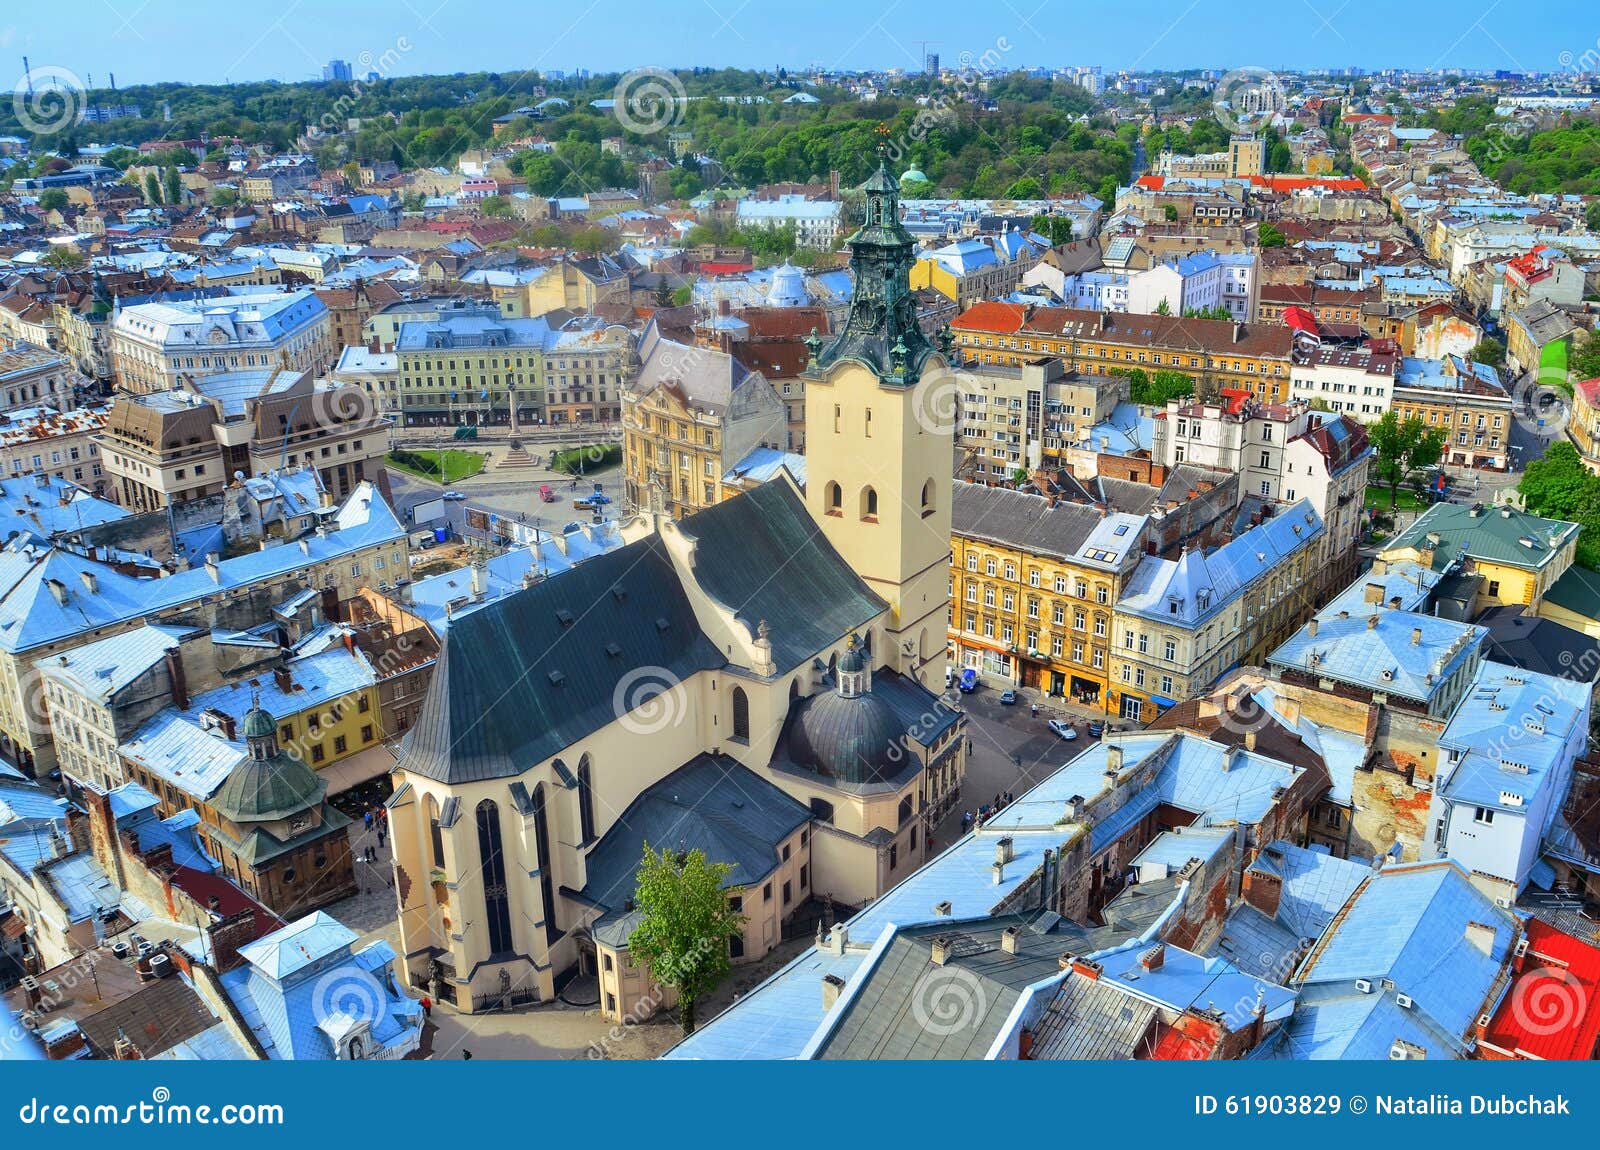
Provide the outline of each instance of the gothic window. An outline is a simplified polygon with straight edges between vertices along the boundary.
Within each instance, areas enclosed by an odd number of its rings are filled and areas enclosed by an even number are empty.
[[[838,514],[842,509],[842,491],[839,484],[835,482],[829,482],[826,487],[826,509],[829,513]]]
[[[477,806],[476,815],[487,930],[491,955],[511,954],[513,945],[506,876],[497,803],[486,799]]]
[[[439,868],[444,868],[444,856],[442,830],[439,820],[440,814],[437,802],[434,797],[429,796],[427,802],[427,810],[432,852],[432,866]]]
[[[594,802],[591,767],[588,755],[584,755],[580,762],[577,773],[577,786],[580,822],[581,843],[591,843],[595,837]]]
[[[934,482],[931,478],[924,483],[921,495],[921,507],[924,517],[934,511]]]
[[[553,876],[554,866],[551,854],[545,788],[542,783],[535,787],[533,795],[535,842],[538,855],[538,869],[546,939],[548,944],[552,944],[559,939],[561,933],[557,926]]]
[[[748,699],[744,690],[738,686],[732,688],[733,739],[740,742],[748,743],[750,728]]]
[[[870,486],[863,489],[861,500],[861,515],[863,519],[875,519],[878,513],[878,498],[874,489]]]

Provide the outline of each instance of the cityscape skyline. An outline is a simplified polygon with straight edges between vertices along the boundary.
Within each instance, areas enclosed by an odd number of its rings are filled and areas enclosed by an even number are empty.
[[[1240,45],[1195,2],[1138,0],[1123,7],[1116,20],[1088,23],[1084,4],[1044,5],[1030,12],[1004,3],[997,15],[941,10],[902,13],[891,3],[867,23],[855,7],[827,0],[802,13],[755,11],[748,4],[706,3],[707,17],[716,26],[709,37],[698,19],[679,28],[654,26],[643,6],[624,1],[621,16],[634,9],[641,19],[597,19],[589,9],[557,28],[539,11],[505,13],[468,0],[448,0],[430,11],[405,3],[397,9],[363,0],[313,12],[296,5],[272,17],[241,14],[242,26],[195,25],[190,6],[175,0],[155,0],[127,13],[108,1],[110,34],[89,44],[52,25],[0,24],[0,46],[11,50],[20,88],[25,55],[35,71],[54,68],[124,87],[155,83],[303,82],[322,79],[329,60],[349,61],[358,80],[373,70],[384,76],[486,72],[623,72],[635,67],[865,70],[920,69],[926,53],[938,55],[947,68],[986,58],[1002,70],[1098,64],[1112,70],[1178,71],[1251,65],[1288,70],[1495,70],[1554,75],[1592,56],[1600,26],[1582,33],[1583,6],[1563,2],[1546,5],[1548,19],[1500,28],[1501,0],[1483,0],[1482,11],[1429,1],[1397,11],[1363,0],[1321,10],[1307,2],[1303,16],[1255,29],[1251,44]],[[1380,15],[1396,33],[1377,45],[1362,37],[1365,23]],[[480,37],[487,18],[505,34]],[[1145,36],[1127,36],[1130,26],[1149,30]]]

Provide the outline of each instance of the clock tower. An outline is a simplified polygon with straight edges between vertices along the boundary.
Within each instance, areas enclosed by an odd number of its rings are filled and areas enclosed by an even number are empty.
[[[866,220],[848,241],[855,284],[848,316],[840,332],[826,345],[813,333],[806,377],[807,506],[834,547],[893,610],[889,631],[873,652],[874,663],[912,675],[931,688],[942,691],[947,637],[952,469],[958,394],[947,363],[949,333],[942,334],[943,353],[920,330],[909,282],[916,244],[899,218],[898,184],[880,158],[879,168],[866,184]]]

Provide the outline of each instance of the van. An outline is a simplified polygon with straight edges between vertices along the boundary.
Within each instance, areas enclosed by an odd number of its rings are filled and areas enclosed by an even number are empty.
[[[412,532],[409,540],[411,548],[415,550],[424,550],[429,549],[436,545],[437,540],[432,530]]]
[[[945,672],[945,686],[947,690],[955,684],[957,675],[957,669],[953,666],[947,665]]]
[[[539,488],[539,497],[542,502],[549,503],[557,501],[557,495],[549,485],[541,485]]]

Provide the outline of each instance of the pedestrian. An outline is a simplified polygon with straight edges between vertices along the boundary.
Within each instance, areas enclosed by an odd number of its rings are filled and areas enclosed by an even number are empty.
[[[431,1018],[431,1009],[432,1005],[431,998],[425,995],[421,1000],[421,1006],[424,1012],[425,1018]]]
[[[365,829],[371,832],[373,825],[373,814],[370,807],[365,810],[363,817]]]
[[[380,826],[377,833],[378,847],[381,848],[385,845],[386,836],[386,832],[384,828]]]

